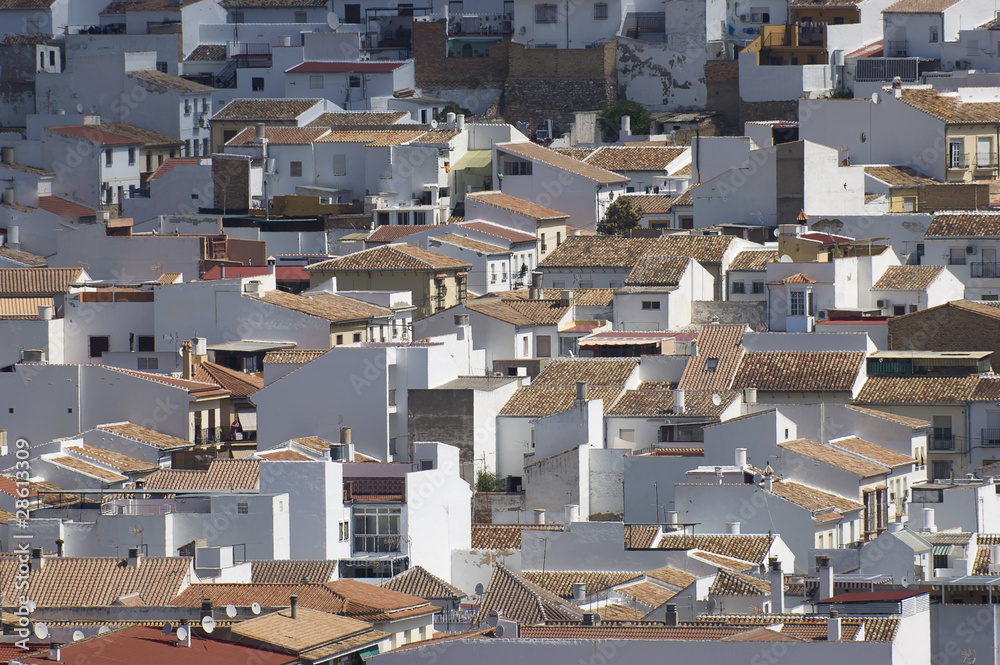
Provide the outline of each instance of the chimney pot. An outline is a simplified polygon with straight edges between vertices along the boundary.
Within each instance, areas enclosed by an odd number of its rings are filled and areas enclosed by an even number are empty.
[[[292,619],[297,619],[297,607],[298,599],[297,595],[293,594],[290,598],[290,613]]]
[[[678,622],[677,605],[669,602],[665,607],[664,624],[667,626],[677,626]]]
[[[42,548],[38,547],[31,549],[31,553],[32,567],[33,570],[40,570],[44,567],[45,561]]]
[[[784,587],[784,576],[780,562],[776,557],[769,557],[770,571],[770,584],[771,606],[771,612],[775,614],[784,614],[785,610]]]
[[[535,524],[545,524],[545,509],[535,509],[534,514]]]
[[[61,538],[56,540],[57,554],[58,557],[64,557],[64,545],[65,541]]]
[[[129,568],[139,568],[141,561],[141,556],[139,548],[135,547],[128,548],[128,557],[127,564]]]
[[[587,586],[585,582],[573,582],[572,587],[573,601],[579,602],[585,600],[586,596],[586,586]]]
[[[587,382],[583,381],[576,381],[576,400],[583,402],[587,401],[588,386]]]
[[[831,610],[827,622],[828,633],[827,638],[828,641],[841,641],[841,620],[837,610]]]

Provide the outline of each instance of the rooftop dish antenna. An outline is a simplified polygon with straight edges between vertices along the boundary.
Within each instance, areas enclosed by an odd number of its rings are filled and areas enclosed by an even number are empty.
[[[712,398],[712,403],[716,406],[720,406],[722,402],[722,397],[718,394],[713,394],[711,400]]]
[[[254,615],[259,615],[261,611],[261,607],[259,603],[257,602],[253,602],[251,606],[251,610]]]
[[[215,619],[211,616],[205,616],[201,621],[202,628],[205,632],[210,634],[214,631],[216,624]]]
[[[101,626],[99,629],[98,634],[103,635],[111,632],[111,628],[105,625],[106,626]]]
[[[237,610],[235,606],[231,604],[228,604],[225,610],[227,616],[231,618],[235,617],[237,614]]]
[[[872,95],[871,99],[873,103],[877,105],[881,102],[881,97],[878,91],[872,93]]]
[[[85,635],[82,630],[75,630],[72,635],[73,641],[78,641],[84,639]]]
[[[189,632],[189,629],[181,625],[177,630],[177,637],[179,641],[183,642],[187,640]]]
[[[166,622],[162,627],[162,631],[163,635],[168,636],[172,633],[173,627],[170,622]]]
[[[500,617],[499,613],[495,610],[490,610],[487,616],[487,624],[491,627],[496,627],[499,623]]]
[[[329,12],[327,18],[327,24],[332,30],[336,30],[341,25],[341,21],[338,15],[333,12]]]
[[[34,626],[34,635],[40,640],[45,640],[49,634],[49,630],[46,624],[42,622],[37,622]]]

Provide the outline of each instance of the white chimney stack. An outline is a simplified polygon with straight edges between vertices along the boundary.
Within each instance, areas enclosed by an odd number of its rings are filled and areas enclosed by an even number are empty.
[[[735,448],[735,465],[739,467],[743,467],[747,465],[747,448]]]
[[[821,600],[833,597],[833,569],[830,562],[830,557],[826,556],[816,556],[816,563],[819,575],[819,596]]]
[[[534,518],[535,524],[545,524],[545,513],[546,513],[545,509],[534,509]]]
[[[838,610],[831,610],[827,622],[827,626],[828,632],[827,637],[827,641],[841,641],[841,620],[837,611]]]
[[[569,524],[580,521],[580,507],[576,504],[567,504],[565,507],[565,515],[566,523]]]
[[[685,391],[679,389],[674,391],[674,409],[673,409],[675,413],[685,413]]]
[[[631,119],[629,115],[622,115],[621,118],[621,133],[622,137],[627,137],[631,136],[631,130],[630,123]]]
[[[936,532],[937,528],[935,522],[935,512],[934,508],[925,507],[923,510],[923,530],[926,532]]]
[[[775,614],[785,614],[784,586],[784,576],[780,562],[776,557],[769,558],[770,570],[770,582],[771,612]]]
[[[726,534],[737,535],[741,533],[741,523],[738,521],[731,521],[726,523]]]

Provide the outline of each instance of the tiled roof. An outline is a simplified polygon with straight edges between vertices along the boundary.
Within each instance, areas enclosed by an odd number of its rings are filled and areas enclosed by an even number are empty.
[[[620,586],[615,589],[617,593],[627,596],[654,608],[658,607],[672,598],[676,592],[658,584],[646,581],[643,581],[625,586]]]
[[[435,609],[423,598],[349,578],[327,582],[323,585],[341,599],[344,603],[337,613],[369,621],[382,621],[409,616],[418,616],[433,613]]]
[[[500,411],[499,416],[522,417],[544,417],[567,409],[574,405],[576,397],[576,386],[542,386],[530,385],[519,388]],[[623,390],[620,386],[588,386],[588,399],[602,399],[605,413],[611,408]]]
[[[936,184],[940,183],[908,166],[880,165],[869,165],[864,167],[866,174],[887,184],[891,187],[916,187],[921,185]]]
[[[39,317],[39,306],[54,307],[54,299],[50,297],[0,297],[0,318],[7,320],[37,320]]]
[[[633,358],[615,359],[592,358],[584,359],[573,359],[559,358],[553,360],[535,379],[531,385],[535,387],[544,386],[575,386],[577,381],[586,381],[589,387],[604,386],[623,386],[638,368],[638,360]]]
[[[364,241],[368,243],[392,243],[408,236],[426,231],[428,227],[422,226],[398,225],[385,224],[372,231]]]
[[[319,99],[293,99],[276,98],[272,99],[235,99],[213,115],[212,120],[240,120],[261,122],[272,121],[291,121],[315,106],[321,103]]]
[[[314,461],[314,458],[294,450],[286,449],[277,449],[254,453],[256,458],[272,461]]]
[[[645,611],[632,607],[615,603],[611,603],[606,605],[603,604],[596,608],[601,617],[602,622],[634,622],[642,620],[647,614]]]
[[[0,248],[0,258],[4,259],[8,261],[20,264],[26,267],[37,267],[46,265],[46,261],[44,257],[22,250],[3,245]]]
[[[142,80],[151,83],[174,89],[184,93],[191,93],[195,92],[208,93],[215,92],[214,88],[174,75],[156,70],[146,70],[144,71],[134,71],[128,72],[128,75]]]
[[[8,34],[4,36],[2,43],[10,45],[36,45],[47,41],[53,39],[52,35],[40,34]]]
[[[229,396],[227,392],[215,383],[206,383],[189,379],[176,378],[172,376],[127,369],[104,365],[104,370],[124,374],[145,380],[186,390],[190,395],[198,398],[213,397],[222,397]]]
[[[862,504],[830,493],[790,481],[777,480],[772,483],[772,492],[776,495],[807,510],[814,511],[825,509],[832,509],[836,512],[847,512],[863,509]]]
[[[85,444],[69,447],[68,449],[82,456],[96,461],[115,470],[120,473],[130,473],[157,470],[161,467],[157,464]]]
[[[206,361],[198,365],[193,379],[201,381],[215,383],[228,391],[234,397],[248,397],[254,394],[264,387],[263,377],[238,371],[213,363]]]
[[[786,277],[780,280],[770,283],[777,284],[812,284],[816,283],[816,280],[807,276],[800,272]]]
[[[753,562],[763,562],[769,551],[774,538],[770,535],[737,534],[707,535],[688,535],[668,533],[663,535],[657,545],[658,549],[679,550],[692,550],[697,549],[722,555],[728,557]]]
[[[609,416],[657,417],[682,415],[692,417],[703,417],[718,418],[733,401],[739,397],[739,392],[698,391],[685,391],[684,412],[675,412],[674,407],[675,389],[655,390],[643,389],[641,385],[639,390],[630,390],[623,393],[608,413]],[[717,406],[713,398],[717,395],[722,399]]]
[[[931,426],[931,422],[924,420],[910,417],[862,407],[854,405],[846,405],[847,409],[893,422],[911,428],[925,428]]]
[[[390,590],[428,600],[459,600],[466,597],[465,593],[418,565],[411,568],[383,582],[382,586]]]
[[[59,216],[63,216],[78,219],[96,216],[96,211],[90,208],[56,196],[40,196],[38,199],[38,208]]]
[[[109,432],[165,450],[189,447],[193,445],[191,442],[132,423],[124,422],[120,423],[98,425],[96,429]]]
[[[770,594],[770,581],[756,577],[720,569],[709,589],[709,595],[736,596],[766,596]]]
[[[200,61],[207,62],[221,62],[226,61],[228,57],[226,44],[200,44],[185,58],[186,62]]]
[[[968,124],[995,123],[1000,121],[1000,102],[963,102],[958,92],[939,92],[927,87],[904,87],[901,92],[901,100],[905,103],[947,123],[954,124]]]
[[[35,268],[14,268],[0,269],[0,295],[7,296],[49,296],[62,293],[68,293],[71,285],[81,279],[85,270],[81,268],[55,268],[37,267]]]
[[[386,308],[332,293],[322,292],[306,295],[298,295],[275,290],[266,292],[263,296],[253,298],[275,306],[335,322],[363,321],[378,317],[392,317],[392,311]]]
[[[978,549],[972,572],[973,575],[988,575],[991,561],[991,547],[994,545],[1000,545],[1000,534],[978,534],[977,539]]]
[[[98,479],[104,483],[121,483],[128,480],[128,478],[118,473],[105,468],[71,456],[65,455],[53,455],[53,456],[45,458],[49,463],[64,467],[72,470]]]
[[[632,206],[636,210],[642,214],[659,213],[665,213],[669,212],[676,198],[668,196],[655,194],[630,194],[620,197],[626,199]]]
[[[288,440],[291,442],[320,453],[327,453],[333,443],[317,436],[307,436],[305,437],[299,437]]]
[[[556,300],[560,299],[563,291],[571,290],[575,305],[582,307],[612,307],[615,289],[607,288],[577,289],[566,289],[546,288],[542,290],[542,299],[551,300]],[[521,289],[493,293],[482,296],[482,300],[492,297],[498,297],[506,301],[516,299],[529,299],[530,293],[529,289]]]
[[[689,359],[677,388],[687,390],[729,390],[743,351],[741,341],[746,326],[720,324],[705,326],[699,331],[697,342],[698,355]],[[716,360],[713,367],[712,359]]]
[[[847,452],[806,439],[798,439],[779,443],[779,447],[789,450],[831,466],[865,478],[888,474],[891,470],[889,466],[869,460]]]
[[[315,74],[376,73],[390,73],[404,65],[405,61],[390,61],[326,60],[319,61],[315,60],[308,60],[295,65],[284,71],[288,74]]]
[[[269,144],[296,145],[305,145],[310,144],[327,134],[329,130],[324,128],[271,126],[265,128],[264,133]],[[227,142],[226,146],[236,146],[251,145],[258,142],[255,128],[249,126]]]
[[[182,140],[150,130],[138,127],[122,122],[110,122],[99,125],[105,131],[113,133],[141,143],[145,147],[174,147],[184,145]]]
[[[583,611],[550,591],[513,573],[498,562],[494,567],[489,585],[482,598],[480,609],[480,620],[485,620],[490,611],[496,611],[506,618],[528,625],[556,621],[578,620],[582,617]]]
[[[660,146],[624,145],[626,146],[608,146],[600,147],[583,160],[588,164],[610,171],[620,172],[633,171],[646,171],[665,172],[668,165],[686,152],[690,148],[682,147]]]
[[[539,264],[539,267],[602,267],[631,268],[646,253],[651,249],[648,239],[613,236],[569,236]]]
[[[468,199],[539,220],[562,219],[568,218],[569,214],[543,206],[497,191],[489,191],[485,192],[472,192],[466,195]]]
[[[960,0],[899,0],[882,11],[884,13],[940,13],[957,3]]]
[[[299,653],[331,642],[358,634],[365,636],[365,642],[379,642],[389,637],[387,634],[371,629],[370,624],[347,617],[322,612],[303,607],[297,610],[297,619],[291,619],[290,609],[282,610],[238,623],[230,628],[234,636],[248,638],[257,642],[268,644],[293,653]]]
[[[362,143],[369,147],[383,147],[403,144],[418,139],[427,132],[421,129],[409,129],[401,124],[398,129],[372,130],[331,130],[317,141],[323,143]]]
[[[640,577],[642,573],[629,572],[578,571],[522,571],[521,576],[525,579],[538,585],[565,599],[572,599],[574,583],[585,583],[587,595],[591,595]]]
[[[470,221],[460,221],[456,223],[462,228],[473,230],[500,238],[512,243],[523,242],[537,242],[537,237],[531,234],[527,233],[491,222],[479,220],[474,220]]]
[[[625,286],[677,286],[688,269],[690,258],[682,256],[653,256],[647,255],[640,258],[624,281]]]
[[[819,391],[850,392],[859,374],[866,355],[862,352],[802,351],[791,352],[781,351],[749,351],[744,354],[732,384],[734,390],[751,387],[766,391],[805,392]]]
[[[304,364],[312,361],[318,358],[327,352],[327,350],[287,349],[282,350],[272,351],[267,352],[264,358],[264,363],[293,364]]]
[[[953,214],[939,214],[934,216],[925,233],[925,237],[1000,237],[1000,214],[994,213],[957,213]]]
[[[562,531],[563,525],[510,524],[479,524],[472,524],[471,549],[486,549],[519,550],[521,546],[521,530]]]
[[[889,266],[878,281],[872,286],[872,290],[909,291],[922,291],[927,289],[944,270],[944,266],[922,265],[900,265],[898,266]]]
[[[146,478],[145,488],[151,490],[249,490],[258,489],[259,477],[259,461],[250,459],[216,459],[211,462],[208,471],[163,469],[152,474]]]
[[[916,463],[915,459],[910,456],[862,439],[855,436],[829,441],[828,445],[846,450],[852,453],[874,461],[889,467],[903,466]]]
[[[679,589],[684,589],[697,580],[696,576],[684,571],[668,566],[663,567],[646,572],[646,577],[651,578],[675,587]]]
[[[322,127],[329,128],[340,127],[385,126],[396,124],[400,120],[406,118],[409,114],[405,111],[393,111],[381,112],[365,111],[355,112],[345,111],[343,112],[323,113],[306,126],[313,127]]]
[[[827,617],[798,614],[751,614],[749,615],[703,615],[691,622],[680,622],[684,626],[695,626],[738,627],[742,630],[756,626],[780,626],[781,633],[803,639],[825,641],[827,636]],[[842,615],[841,621],[843,640],[853,641],[861,627],[864,626],[864,641],[877,642],[890,642],[894,640],[900,619],[893,617],[854,618]]]
[[[431,240],[443,242],[488,255],[495,254],[507,253],[509,249],[497,245],[454,234],[445,234],[439,235],[431,236]]]
[[[561,170],[603,184],[610,184],[627,182],[629,178],[561,154],[537,144],[525,142],[523,143],[512,143],[494,144],[497,149],[529,159],[547,164]]]
[[[725,556],[720,554],[699,549],[695,549],[688,552],[689,557],[698,560],[706,562],[720,569],[743,573],[755,571],[759,564],[738,558]]]
[[[597,640],[633,640],[638,639],[661,640],[693,640],[716,641],[743,632],[741,628],[731,627],[699,626],[667,626],[658,622],[635,625],[608,624],[595,626],[565,625],[521,626],[520,634],[523,639],[546,639],[585,640],[597,643]]]
[[[401,271],[426,271],[446,269],[471,269],[471,264],[440,254],[405,244],[390,244],[365,250],[308,266],[306,271],[328,271],[332,272],[345,271],[392,270]]]
[[[724,235],[694,235],[672,234],[657,238],[653,241],[654,245],[652,253],[670,256],[689,256],[701,263],[721,263],[725,253],[733,241],[733,237]]]
[[[729,271],[765,271],[768,262],[778,261],[778,250],[765,249],[763,250],[746,250],[738,253],[729,266]]]
[[[196,157],[177,157],[173,158],[169,158],[152,173],[147,180],[147,182],[155,180],[165,175],[178,166],[195,166],[200,163],[200,159]]]
[[[660,532],[658,525],[626,525],[624,536],[625,545],[626,549],[649,549],[653,547],[654,543]]]
[[[28,582],[32,591],[32,600],[40,607],[80,606],[89,607],[109,606],[122,596],[138,594],[147,606],[165,606],[179,594],[188,581],[191,560],[187,557],[141,557],[138,567],[129,567],[127,557],[57,557],[47,556],[40,570],[31,570]],[[15,589],[16,579],[14,570],[17,566],[17,559],[4,557],[0,562],[4,606],[14,605],[20,593]]]
[[[565,316],[569,308],[562,306],[559,300],[502,300],[498,298],[479,298],[466,303],[467,309],[518,327],[524,327],[536,325],[555,325]]]
[[[334,560],[253,560],[251,564],[251,582],[259,584],[302,583],[324,583],[337,577],[338,561]]]
[[[978,376],[869,376],[854,401],[857,405],[879,405],[896,404],[901,405],[924,404],[961,404],[970,400],[977,386],[979,380]]]

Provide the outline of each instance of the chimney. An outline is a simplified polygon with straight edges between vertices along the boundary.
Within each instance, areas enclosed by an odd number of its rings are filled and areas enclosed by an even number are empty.
[[[460,132],[464,131],[465,127],[465,114],[457,114],[455,119],[456,121],[455,129]]]
[[[202,619],[208,616],[212,616],[212,601],[206,598],[201,600],[200,617]]]
[[[451,130],[455,130],[456,118],[456,114],[451,112],[446,114],[446,125],[447,129]]]
[[[741,523],[738,521],[731,521],[726,523],[726,533],[732,535],[739,535],[741,532]]]
[[[274,276],[276,272],[276,260],[274,256],[269,256],[266,261],[268,268],[268,275]]]
[[[565,516],[566,524],[569,524],[580,521],[580,507],[576,504],[567,504],[565,507]]]
[[[934,508],[925,507],[923,510],[923,531],[928,532],[936,532],[937,528],[935,522],[935,512]]]
[[[64,557],[64,545],[65,541],[60,538],[55,541],[57,549],[57,557]]]
[[[534,510],[534,524],[545,524],[545,509],[538,508]]]
[[[596,626],[600,624],[600,614],[595,612],[585,612],[582,616],[582,622],[581,622],[583,626]]]
[[[9,226],[7,232],[6,245],[15,250],[21,249],[20,239],[19,238],[19,225]]]
[[[585,582],[574,582],[572,585],[572,598],[574,602],[581,602],[585,600],[586,596],[586,586],[587,586]]]
[[[698,344],[696,340],[691,340],[690,345],[690,357],[694,358],[698,357]]]
[[[816,564],[819,575],[819,595],[820,599],[825,599],[833,597],[833,585],[834,575],[829,556],[816,556]]]
[[[667,511],[666,515],[667,519],[667,524],[669,528],[664,531],[670,532],[675,531],[679,529],[678,511]]]
[[[293,620],[297,618],[297,607],[298,599],[297,595],[294,594],[290,596],[290,615]]]
[[[225,264],[220,264],[220,279],[226,279],[226,268]]]
[[[50,645],[48,652],[48,656],[49,660],[57,662],[61,660],[61,644],[53,642]]]
[[[464,327],[469,325],[469,314],[456,314],[454,317],[455,326],[460,327]]]
[[[574,297],[573,290],[565,289],[560,291],[560,307],[572,307],[574,302]]]
[[[207,361],[207,339],[203,337],[193,337],[191,341],[192,364],[195,366],[199,365]],[[191,371],[194,372],[194,366]]]
[[[183,366],[182,373],[182,378],[190,380],[193,374],[192,370],[191,355],[191,342],[187,340],[181,341]]]
[[[265,127],[264,123],[257,123],[255,130],[255,137],[257,142],[261,142],[265,140]]]
[[[587,401],[588,397],[588,384],[584,381],[576,381],[576,401],[581,403]]]
[[[45,561],[42,548],[38,547],[34,548],[31,548],[31,570],[40,571],[44,567]]]
[[[127,566],[130,568],[138,568],[141,563],[141,555],[138,547],[132,547],[128,549],[128,557]]]
[[[831,610],[827,622],[827,641],[841,641],[841,620],[837,610]]]
[[[679,389],[674,391],[674,404],[673,409],[674,413],[683,414],[685,411],[685,391]]]
[[[349,446],[352,442],[352,434],[351,427],[347,426],[340,426],[340,443],[344,444]]]
[[[541,284],[542,284],[542,272],[532,272],[531,277],[531,284],[529,290],[529,299],[534,300],[542,299],[543,292]]]
[[[735,448],[735,465],[739,467],[743,467],[747,465],[747,448]]]
[[[627,137],[631,136],[631,132],[630,123],[631,119],[629,115],[622,115],[621,118],[621,133],[620,131],[622,137]]]
[[[665,607],[664,624],[667,626],[672,626],[674,627],[678,625],[677,605],[673,603],[668,603]]]
[[[770,582],[771,612],[775,614],[785,614],[784,589],[784,576],[781,567],[780,561],[775,557],[769,557],[770,571]]]
[[[903,530],[905,526],[902,522],[897,521],[893,521],[888,523],[888,531],[891,533],[897,533]]]

